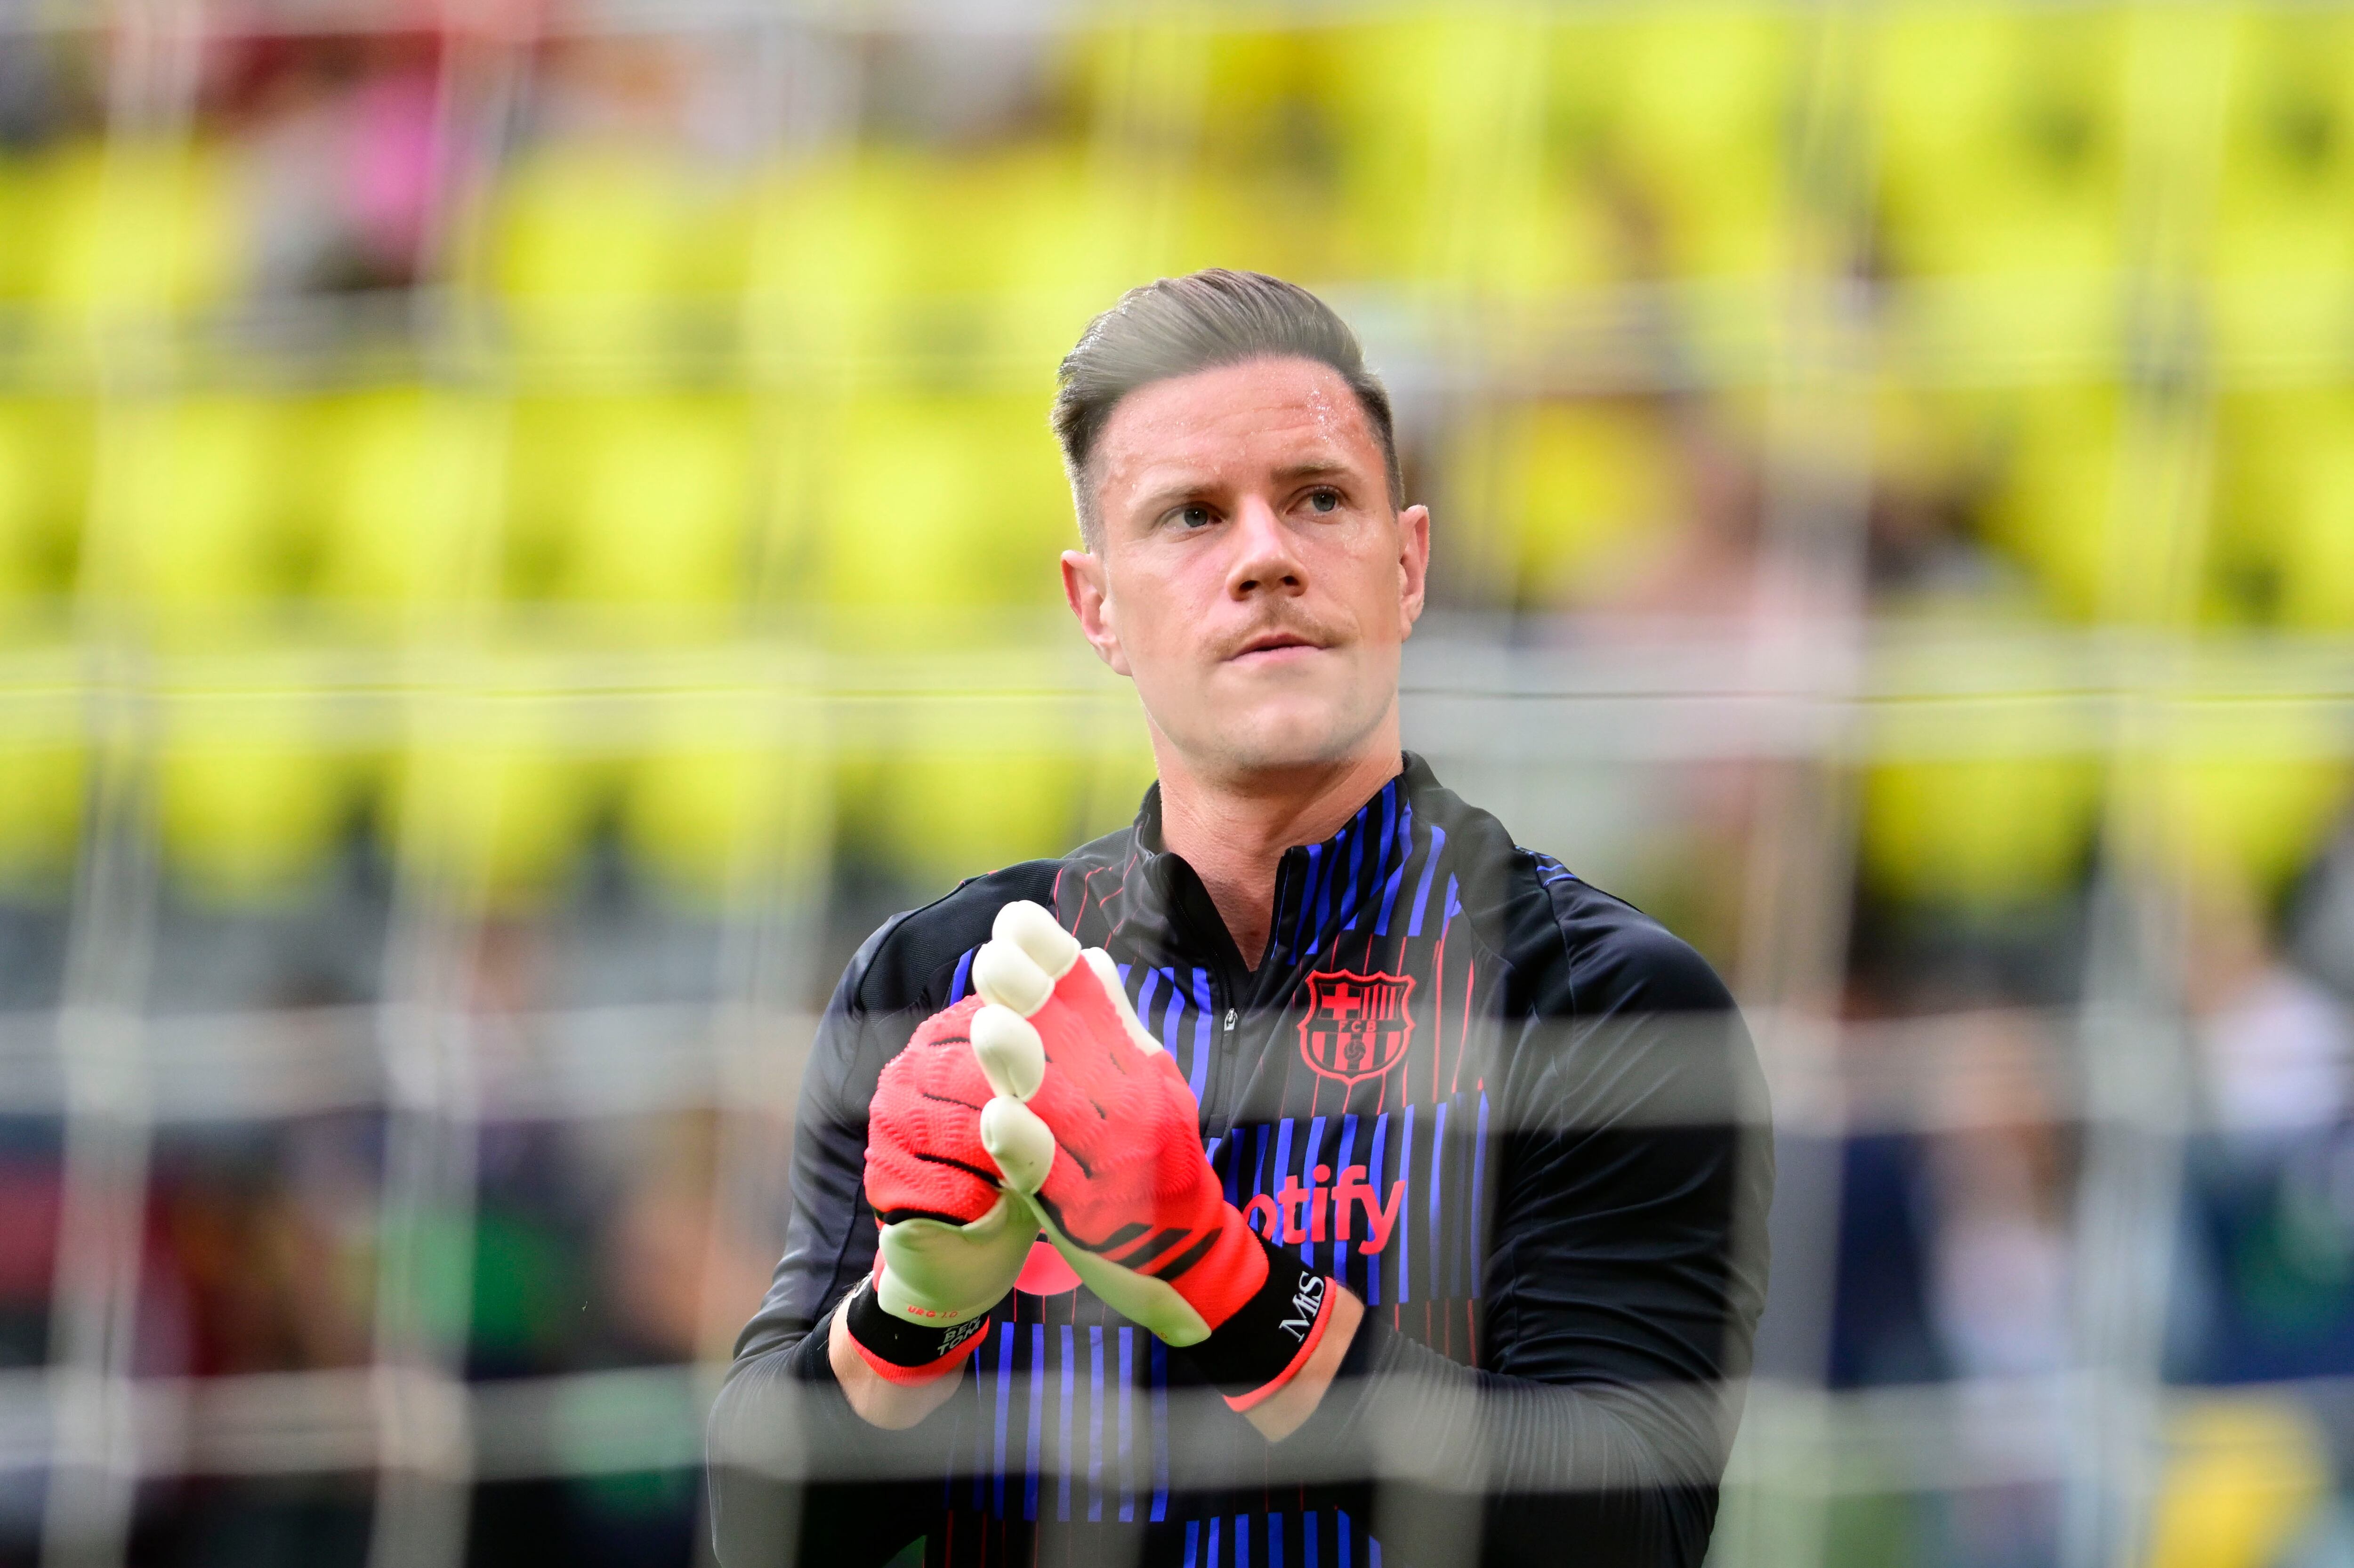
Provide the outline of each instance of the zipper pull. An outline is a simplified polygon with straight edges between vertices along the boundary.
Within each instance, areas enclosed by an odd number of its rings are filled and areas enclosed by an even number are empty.
[[[1225,1012],[1224,1022],[1224,1032],[1230,1033],[1235,1030],[1237,1021],[1237,1010],[1231,1007]]]

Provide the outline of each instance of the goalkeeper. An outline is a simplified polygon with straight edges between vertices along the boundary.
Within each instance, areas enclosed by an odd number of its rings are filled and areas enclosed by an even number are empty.
[[[787,1250],[713,1414],[714,1520],[723,1563],[882,1563],[922,1537],[927,1563],[1701,1563],[1765,1288],[1763,1224],[1772,1177],[1754,1053],[1725,990],[1702,959],[1655,922],[1513,840],[1400,747],[1399,657],[1424,603],[1429,514],[1405,503],[1388,400],[1346,324],[1306,290],[1258,274],[1209,271],[1136,289],[1092,323],[1063,365],[1054,412],[1086,546],[1062,557],[1066,598],[1089,644],[1139,689],[1159,774],[1133,826],[1054,860],[1006,867],[883,926],[854,957],[827,1011],[801,1089]]]

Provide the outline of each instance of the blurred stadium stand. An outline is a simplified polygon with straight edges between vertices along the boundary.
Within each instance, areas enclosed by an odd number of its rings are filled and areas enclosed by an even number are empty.
[[[1694,936],[1736,986],[1758,1033],[1781,1118],[1775,1294],[1715,1552],[1737,1563],[2321,1568],[2354,1552],[2354,8],[2332,0],[1896,0],[1869,8],[1768,4],[822,6],[740,0],[48,5],[0,3],[0,1563],[702,1562],[700,1412],[779,1245],[791,1097],[812,1017],[847,952],[885,913],[1125,821],[1150,771],[1133,702],[1061,622],[1054,553],[1076,541],[1044,410],[1059,354],[1123,286],[1209,263],[1267,268],[1324,289],[1362,328],[1399,402],[1410,488],[1437,507],[1437,606],[1409,657],[1408,741],[1532,842]]]

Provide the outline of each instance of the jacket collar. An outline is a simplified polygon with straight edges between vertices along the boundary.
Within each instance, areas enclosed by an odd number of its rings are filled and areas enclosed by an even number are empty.
[[[1387,926],[1408,896],[1416,893],[1405,874],[1417,848],[1432,844],[1426,810],[1416,810],[1441,788],[1424,759],[1410,752],[1402,755],[1402,769],[1379,788],[1335,833],[1320,842],[1288,848],[1278,868],[1272,929],[1254,985],[1288,974],[1342,932]],[[1102,910],[1123,939],[1157,962],[1198,962],[1211,955],[1238,979],[1246,965],[1195,872],[1181,855],[1166,850],[1161,835],[1161,800],[1158,782],[1147,790],[1129,837],[1130,853],[1119,875],[1117,903],[1106,898]]]

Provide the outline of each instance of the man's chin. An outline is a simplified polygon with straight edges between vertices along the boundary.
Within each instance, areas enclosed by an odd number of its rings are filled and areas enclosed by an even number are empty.
[[[1264,774],[1324,767],[1351,758],[1379,722],[1380,714],[1362,716],[1339,711],[1331,704],[1292,700],[1269,702],[1219,711],[1193,735],[1191,749],[1205,763],[1227,774]]]

